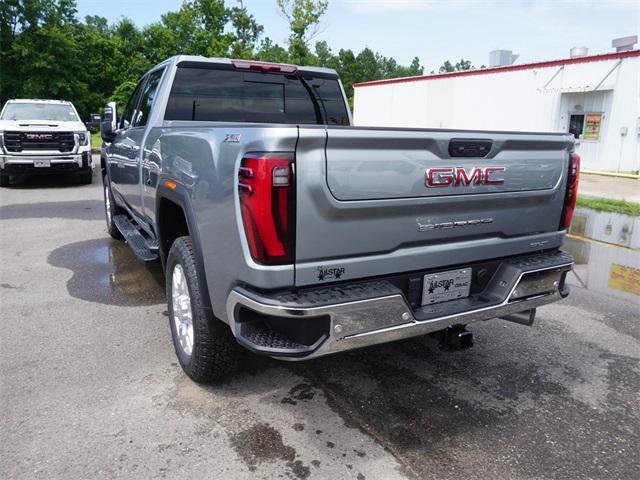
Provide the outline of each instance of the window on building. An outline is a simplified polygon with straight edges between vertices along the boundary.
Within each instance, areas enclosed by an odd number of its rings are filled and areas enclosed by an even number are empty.
[[[569,133],[573,134],[576,139],[580,138],[583,133],[585,116],[584,114],[571,114],[569,124]]]

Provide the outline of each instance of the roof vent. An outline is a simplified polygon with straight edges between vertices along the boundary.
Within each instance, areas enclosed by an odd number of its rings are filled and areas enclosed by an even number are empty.
[[[612,40],[612,47],[615,48],[617,52],[621,52],[633,50],[634,45],[638,42],[638,38],[635,34],[634,36],[630,36],[618,38]]]
[[[511,50],[495,50],[490,52],[490,67],[496,67],[507,66],[512,65],[519,56],[520,55],[514,55]]]
[[[576,46],[570,49],[570,58],[575,58],[584,57],[588,55],[588,48],[584,46]]]

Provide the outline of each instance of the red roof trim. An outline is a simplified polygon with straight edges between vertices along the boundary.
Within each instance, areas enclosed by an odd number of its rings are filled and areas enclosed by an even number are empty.
[[[565,59],[548,61],[533,63],[481,69],[455,72],[389,79],[357,83],[352,86],[357,87],[361,87],[386,84],[413,82],[465,76],[479,75],[495,73],[501,73],[510,71],[525,70],[537,68],[546,68],[550,67],[592,62],[640,56],[640,50],[633,50],[629,51]]]

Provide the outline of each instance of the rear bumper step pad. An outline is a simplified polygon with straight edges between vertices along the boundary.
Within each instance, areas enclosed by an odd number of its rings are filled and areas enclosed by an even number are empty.
[[[476,296],[423,307],[412,310],[400,289],[385,281],[355,283],[343,286],[321,288],[300,293],[287,293],[269,296],[238,287],[230,293],[227,303],[227,315],[234,334],[240,343],[255,352],[276,357],[295,359],[308,359],[333,353],[435,332],[450,326],[512,315],[554,302],[569,294],[564,285],[564,277],[573,265],[573,258],[567,253],[559,251],[544,254],[523,256],[504,260],[483,292]],[[326,329],[313,338],[300,342],[288,339],[285,329],[317,328],[321,324],[326,324]],[[269,325],[275,325],[276,334],[268,333]],[[257,320],[259,335],[251,324]]]

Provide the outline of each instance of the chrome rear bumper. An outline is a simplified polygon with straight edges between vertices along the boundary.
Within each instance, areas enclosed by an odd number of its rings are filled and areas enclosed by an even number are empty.
[[[228,297],[227,312],[233,333],[241,344],[255,352],[283,359],[304,360],[339,352],[403,339],[435,332],[451,326],[510,315],[554,302],[567,295],[564,285],[564,277],[574,264],[571,256],[563,252],[512,259],[501,264],[482,294],[472,298],[457,300],[415,309],[410,308],[401,290],[386,281],[371,282],[309,291],[303,294],[283,294],[275,296],[266,296],[241,288],[234,289]],[[287,338],[286,329],[298,326],[317,330],[318,334],[302,342]]]

